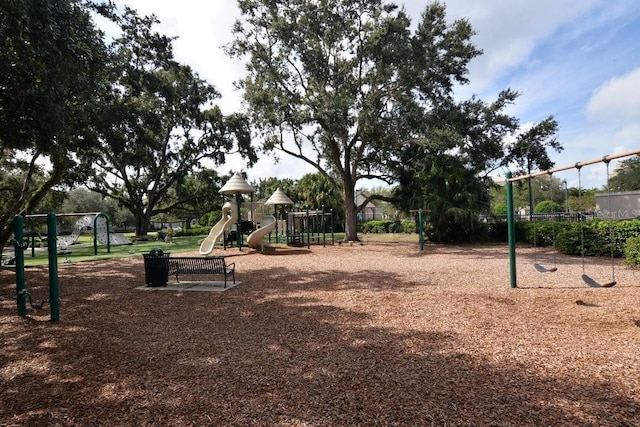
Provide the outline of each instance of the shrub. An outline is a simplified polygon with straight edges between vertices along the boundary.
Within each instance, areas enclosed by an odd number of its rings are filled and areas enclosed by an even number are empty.
[[[598,219],[595,219],[578,223],[573,223],[567,227],[559,234],[556,242],[556,246],[562,253],[570,255],[581,255],[584,249],[584,256],[605,256],[622,257],[624,252],[625,244],[629,238],[640,236],[640,221],[635,220],[623,221],[610,221]]]
[[[194,226],[187,229],[181,229],[180,231],[176,232],[175,236],[194,236],[207,235],[209,232],[211,227],[199,225]]]
[[[503,216],[507,215],[508,212],[506,204],[502,204],[500,203],[494,205],[492,211],[493,215],[499,216]]]
[[[631,265],[640,266],[640,236],[636,236],[627,239],[624,246],[624,254],[625,262]]]
[[[549,213],[558,212],[562,211],[562,207],[557,203],[552,201],[547,200],[539,202],[535,207],[534,210],[535,213]]]
[[[487,240],[493,242],[508,242],[508,224],[505,220],[500,222],[488,223],[486,226]],[[515,239],[516,242],[528,242],[527,237],[530,224],[529,222],[522,221],[518,221],[514,223]]]
[[[367,233],[388,233],[391,227],[395,222],[391,220],[371,220],[361,224],[361,228],[362,232]]]
[[[220,211],[212,211],[207,213],[206,213],[201,216],[198,222],[202,225],[205,226],[212,226],[218,222],[221,219],[222,215]]]
[[[417,226],[415,221],[409,220],[402,220],[401,223],[402,230],[406,233],[416,233],[417,231]]]

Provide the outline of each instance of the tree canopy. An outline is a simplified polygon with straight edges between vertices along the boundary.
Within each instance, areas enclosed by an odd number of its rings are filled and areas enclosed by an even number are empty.
[[[421,133],[425,116],[435,107],[450,99],[454,85],[466,83],[467,63],[481,52],[470,42],[473,31],[467,20],[446,23],[444,5],[435,2],[427,6],[415,31],[411,32],[411,22],[405,11],[393,4],[377,0],[329,0],[322,2],[306,0],[239,0],[242,18],[234,26],[235,41],[228,49],[229,54],[247,59],[248,75],[241,83],[249,110],[266,148],[294,156],[314,166],[341,189],[346,209],[346,233],[348,239],[357,239],[356,224],[355,187],[358,181],[367,178],[378,178],[390,183],[394,181],[389,165],[390,160],[395,159],[402,145]]]
[[[618,192],[627,191],[635,191],[640,190],[640,156],[636,155],[622,160],[611,175],[609,182],[609,190]]]
[[[204,81],[188,66],[179,63],[173,58],[172,39],[153,31],[158,22],[154,15],[142,17],[127,7],[123,14],[118,20],[123,34],[110,45],[113,61],[113,83],[100,128],[103,132],[101,142],[95,149],[95,175],[88,185],[92,190],[112,198],[132,212],[136,219],[136,233],[145,235],[151,216],[183,207],[197,195],[187,191],[168,191],[183,182],[186,176],[201,169],[206,159],[212,165],[223,163],[226,153],[236,150],[248,158],[251,165],[257,158],[250,142],[250,131],[248,121],[238,113],[226,116],[212,102],[220,96],[213,86]]]
[[[7,190],[0,222],[0,243],[5,244],[11,232],[10,222],[17,213],[32,213],[53,187],[59,184],[76,182],[86,177],[88,163],[83,163],[84,152],[96,142],[95,123],[105,86],[105,72],[108,61],[102,32],[96,28],[90,14],[93,5],[89,2],[65,0],[13,0],[0,3],[0,145],[2,166],[17,172],[7,181],[8,174],[2,174],[0,185]]]

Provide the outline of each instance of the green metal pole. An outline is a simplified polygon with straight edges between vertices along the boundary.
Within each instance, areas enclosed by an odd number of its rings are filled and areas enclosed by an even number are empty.
[[[512,176],[511,172],[507,172],[506,176],[507,180],[506,185],[507,211],[508,241],[509,249],[510,271],[510,288],[517,288],[516,267],[515,235],[514,209],[513,198],[513,185],[509,180]]]
[[[33,218],[28,218],[29,222],[30,230],[31,252],[31,257],[34,258],[35,256],[35,230],[36,230]]]
[[[422,209],[419,209],[418,213],[419,217],[419,233],[420,251],[424,251],[424,243],[423,224],[423,218]]]
[[[93,223],[93,237],[94,255],[98,256],[98,240],[97,238],[98,234],[97,225],[99,216],[97,214],[94,218]]]
[[[22,246],[24,237],[23,226],[23,217],[17,214],[14,218],[14,250],[16,269],[16,277],[17,313],[19,316],[26,317],[27,313],[26,308],[26,298],[22,293],[25,289],[25,282],[24,257],[23,246]]]
[[[331,208],[330,211],[330,218],[331,236],[331,243],[333,246],[335,241],[334,234],[334,223],[333,212],[333,208]]]
[[[93,224],[93,230],[94,240],[93,238],[94,246],[94,255],[98,255],[98,241],[97,237],[98,233],[98,226],[97,228],[99,218],[104,218],[106,226],[107,249],[107,253],[111,253],[111,240],[110,242],[111,234],[109,220],[108,216],[104,213],[100,212],[94,217]]]
[[[323,204],[322,206],[322,217],[321,222],[323,241],[323,247],[326,247],[326,236],[325,217],[325,208]]]
[[[57,231],[56,226],[56,216],[55,212],[50,212],[47,217],[47,230],[49,265],[49,300],[51,308],[50,319],[52,322],[56,322],[60,320],[60,299],[58,275],[58,264],[56,242]]]
[[[307,244],[308,250],[310,247],[310,213],[308,205],[306,208],[306,218]]]
[[[237,244],[240,251],[242,251],[243,235],[242,237],[241,226],[241,221],[242,223],[241,214],[241,205],[240,207],[241,199],[241,195],[238,191],[235,195],[236,202],[237,208],[237,213],[238,217],[237,222],[237,230],[236,228],[237,234]]]

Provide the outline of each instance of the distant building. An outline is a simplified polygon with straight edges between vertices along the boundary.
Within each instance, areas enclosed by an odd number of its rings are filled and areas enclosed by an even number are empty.
[[[378,219],[384,219],[384,215],[381,208],[374,203],[373,201],[369,201],[361,211],[358,215],[358,221],[366,221]],[[356,206],[360,206],[366,199],[367,195],[361,191],[356,191],[356,195],[355,200]]]
[[[626,192],[596,193],[596,214],[598,218],[607,219],[631,219],[640,217],[640,191],[630,191]]]

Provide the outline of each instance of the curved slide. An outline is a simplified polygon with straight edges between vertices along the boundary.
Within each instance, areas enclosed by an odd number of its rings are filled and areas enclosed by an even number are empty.
[[[75,224],[71,234],[63,236],[58,236],[56,242],[58,247],[66,247],[71,245],[75,243],[78,239],[80,235],[85,229],[93,224],[93,216],[83,216],[77,220]]]
[[[261,227],[256,230],[249,235],[247,239],[247,246],[254,249],[258,249],[262,250],[265,246],[269,246],[269,243],[263,240],[264,237],[275,230],[276,224],[276,220],[274,216],[270,215],[266,215],[262,217],[261,223]]]
[[[106,219],[102,215],[95,220],[96,224],[96,237],[99,244],[105,245],[109,242],[110,245],[128,245],[132,244],[132,241],[122,234],[118,233],[110,233],[107,236],[107,223]]]
[[[236,223],[238,218],[237,211],[237,206],[234,202],[228,201],[223,205],[222,212],[222,217],[211,229],[208,236],[202,241],[199,249],[199,253],[204,256],[208,256],[211,255],[215,248],[216,243],[224,234],[229,232],[232,224]]]
[[[79,237],[88,227],[92,227],[95,221],[96,231],[96,236],[99,244],[107,245],[107,223],[105,217],[99,217],[96,222],[94,215],[87,215],[78,219],[75,224],[71,234],[57,237],[57,247],[67,247],[75,243]],[[119,233],[109,233],[109,243],[112,245],[117,245],[132,244],[131,240]]]

